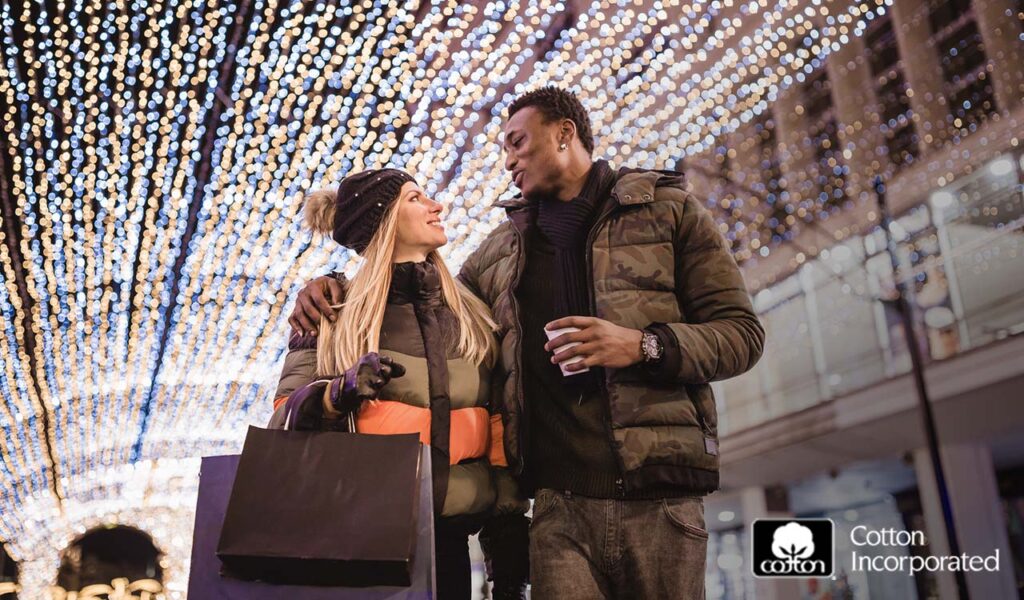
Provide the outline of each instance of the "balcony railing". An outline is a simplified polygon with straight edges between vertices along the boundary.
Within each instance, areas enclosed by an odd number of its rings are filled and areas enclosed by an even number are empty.
[[[855,391],[910,371],[910,360],[897,313],[883,300],[894,287],[894,275],[882,230],[877,230],[828,249],[789,278],[755,295],[755,306],[768,333],[764,354],[757,366],[742,376],[717,384],[721,434],[729,434]],[[1022,181],[1024,157],[1003,155],[963,178],[922,198],[922,203],[893,222],[892,233],[899,242],[899,268],[895,276],[908,283],[920,347],[928,362],[940,361],[1024,331],[1024,188]]]

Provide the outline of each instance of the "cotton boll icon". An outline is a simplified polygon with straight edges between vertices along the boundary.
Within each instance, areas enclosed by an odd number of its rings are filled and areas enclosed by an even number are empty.
[[[772,551],[778,558],[787,560],[791,566],[795,567],[796,561],[806,559],[813,555],[815,547],[811,530],[807,527],[794,522],[791,522],[777,529],[773,536]]]

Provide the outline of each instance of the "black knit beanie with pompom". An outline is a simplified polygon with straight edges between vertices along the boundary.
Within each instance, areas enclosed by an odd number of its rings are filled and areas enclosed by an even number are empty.
[[[405,183],[415,181],[412,176],[402,170],[387,168],[389,169],[368,170],[343,178],[337,191],[332,238],[340,244],[362,254],[379,228],[385,214],[398,198],[400,190]]]

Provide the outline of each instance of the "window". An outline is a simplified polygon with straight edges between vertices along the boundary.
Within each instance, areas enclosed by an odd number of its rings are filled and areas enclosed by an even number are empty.
[[[929,0],[929,18],[932,32],[931,42],[938,53],[945,81],[950,112],[948,119],[952,126],[958,130],[961,136],[974,130],[990,114],[997,110],[993,87],[987,70],[988,63],[981,37],[969,0]]]
[[[767,223],[771,240],[776,243],[782,241],[788,225],[787,219],[790,215],[786,208],[783,179],[777,143],[776,128],[770,108],[756,117],[754,121],[754,130],[757,136],[757,145],[755,150],[758,154],[760,179],[758,190],[762,192],[769,205],[766,209]]]
[[[712,185],[712,189],[708,199],[721,210],[721,214],[728,227],[723,233],[732,250],[737,256],[737,260],[742,261],[743,237],[741,233],[743,228],[737,228],[737,222],[742,220],[742,200],[737,197],[733,158],[736,154],[735,150],[729,148],[727,138],[723,137],[719,140],[712,153],[708,157],[709,161],[706,168],[706,173]]]
[[[843,163],[838,134],[838,128],[831,99],[831,86],[825,69],[820,69],[807,78],[803,86],[805,115],[810,125],[809,136],[815,153],[816,173],[814,177],[819,195],[814,199],[818,209],[830,210],[840,207],[846,200],[845,186],[848,169]],[[815,207],[805,207],[809,210]]]
[[[766,194],[769,200],[778,201],[783,190],[783,183],[781,167],[781,162],[778,155],[777,140],[775,125],[770,109],[767,109],[754,120],[754,128],[758,138],[759,162]]]
[[[886,14],[875,18],[865,34],[867,55],[877,99],[879,103],[879,116],[883,133],[891,162],[898,168],[911,163],[918,151],[918,138],[912,119],[912,112],[907,92],[908,88],[899,54],[895,32],[890,15]]]
[[[722,145],[715,148],[715,161],[718,167],[719,173],[721,178],[726,181],[731,181],[733,177],[733,173],[732,162],[730,153],[735,151],[730,151],[727,146]]]

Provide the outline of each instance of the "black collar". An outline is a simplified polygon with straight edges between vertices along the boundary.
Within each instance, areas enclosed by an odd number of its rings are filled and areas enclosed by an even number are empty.
[[[422,262],[405,262],[392,264],[392,279],[389,291],[388,302],[395,304],[433,305],[442,303],[442,294],[440,277],[436,266],[428,261]]]

